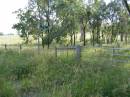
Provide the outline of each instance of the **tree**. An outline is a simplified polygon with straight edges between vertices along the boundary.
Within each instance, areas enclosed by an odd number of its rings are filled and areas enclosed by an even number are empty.
[[[79,5],[78,0],[71,0],[67,2],[65,1],[67,0],[57,0],[56,3],[56,8],[55,6],[56,14],[57,18],[59,19],[63,35],[68,36],[66,35],[70,36],[70,42],[72,46],[74,44],[75,46],[76,40],[76,33],[78,29],[78,21],[79,17],[78,19],[79,12],[78,14],[79,9]]]
[[[96,2],[92,3],[90,8],[91,10],[91,14],[89,20],[89,24],[91,29],[92,39],[92,43],[94,46],[96,41],[96,44],[100,44],[101,42],[101,29],[103,24],[104,26],[104,22],[106,19],[106,3],[103,1],[94,1]],[[103,32],[102,35],[103,37]]]
[[[124,2],[124,4],[127,9],[130,15],[130,10],[127,0],[123,0]]]
[[[18,16],[19,22],[18,23],[13,25],[13,29],[16,29],[21,37],[24,38],[25,42],[25,43],[29,43],[29,35],[33,35],[33,33],[37,25],[37,21],[36,16],[35,18],[32,14],[32,11],[27,9],[23,10],[20,9],[14,13],[17,13],[17,18]]]
[[[69,40],[71,45],[75,45],[76,43],[76,34],[80,32],[81,32],[81,42],[82,40],[85,47],[86,43],[86,33],[90,33],[91,35],[90,39],[92,44],[92,45],[106,43],[112,43],[116,41],[119,36],[121,37],[121,41],[127,40],[128,36],[128,28],[129,20],[128,15],[126,11],[123,6],[122,0],[115,0],[111,1],[107,6],[104,0],[93,0],[93,2],[89,3],[86,4],[84,0],[30,0],[28,6],[26,10],[19,11],[17,12],[19,20],[19,22],[12,27],[18,30],[20,35],[25,38],[25,40],[29,41],[29,36],[31,35],[35,37],[35,39],[41,39],[41,43],[43,47],[46,45],[49,47],[52,42],[54,41],[58,42],[65,38]],[[127,27],[122,27],[125,25]],[[40,41],[37,43],[40,44]]]

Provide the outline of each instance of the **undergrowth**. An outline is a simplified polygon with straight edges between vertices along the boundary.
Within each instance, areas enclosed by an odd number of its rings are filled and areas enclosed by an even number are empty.
[[[54,97],[130,97],[130,91],[129,74],[130,76],[129,70],[129,66],[124,64],[112,63],[111,60],[111,56],[107,54],[107,52],[99,50],[96,50],[94,53],[92,49],[89,49],[83,53],[80,61],[76,61],[74,57],[75,56],[67,56],[61,55],[56,58],[53,54],[49,54],[45,53],[37,54],[36,53],[27,51],[28,52],[23,52],[19,53],[14,51],[0,51],[0,97]]]

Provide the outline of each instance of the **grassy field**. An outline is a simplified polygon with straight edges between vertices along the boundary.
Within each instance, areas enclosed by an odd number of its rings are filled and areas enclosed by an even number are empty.
[[[24,41],[17,35],[3,35],[5,36],[0,36],[0,45],[3,44],[20,44]]]
[[[2,35],[4,36],[0,36],[0,45],[7,44],[8,45],[12,45],[21,44],[25,42],[19,35]],[[29,40],[31,45],[31,43],[36,43],[36,41],[34,41],[34,40],[30,35]]]
[[[0,36],[0,45],[3,44],[11,44],[15,45],[16,44],[20,44],[24,42],[22,38],[21,39],[19,35],[2,35],[4,36]],[[81,37],[81,34],[77,34],[76,36],[76,40],[79,41]],[[86,37],[87,35],[86,39],[90,39],[90,34],[88,33],[86,33]],[[31,37],[30,35],[30,40],[32,43],[36,43],[36,41],[34,41]],[[68,36],[69,41],[70,39],[70,37]]]
[[[130,84],[129,80],[130,74],[129,68],[130,70],[130,64],[118,63],[112,63],[111,61],[111,57],[108,51],[103,51],[102,49],[98,49],[97,48],[96,53],[94,48],[88,48],[90,49],[86,49],[85,48],[80,61],[76,61],[74,57],[70,55],[68,56],[67,56],[63,54],[59,55],[57,59],[54,54],[48,51],[38,54],[36,52],[30,51],[24,51],[19,54],[18,52],[14,51],[0,51],[0,97],[130,97]]]

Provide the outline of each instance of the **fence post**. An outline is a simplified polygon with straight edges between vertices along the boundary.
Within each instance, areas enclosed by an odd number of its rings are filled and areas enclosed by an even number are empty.
[[[55,56],[57,59],[57,47],[55,47]]]
[[[22,45],[20,43],[19,47],[19,51],[20,53],[22,49]]]
[[[82,46],[78,45],[76,47],[76,59],[79,60],[80,60],[81,56],[81,47]]]
[[[115,49],[116,48],[112,47],[112,62],[113,64],[114,60]]]
[[[114,47],[113,48],[112,53],[114,58],[114,54],[116,54],[116,51]]]
[[[5,43],[5,50],[7,50],[7,45]]]
[[[68,44],[67,47],[67,60],[68,58],[68,52],[69,54],[68,49]]]

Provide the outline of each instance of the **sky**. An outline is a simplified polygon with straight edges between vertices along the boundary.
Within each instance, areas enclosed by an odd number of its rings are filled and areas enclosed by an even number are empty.
[[[14,29],[12,29],[13,24],[17,23],[18,20],[16,18],[16,14],[14,14],[12,13],[20,8],[23,8],[27,6],[28,2],[28,0],[1,0],[0,5],[0,32],[2,32],[4,34],[10,34],[11,33],[15,34],[18,32]],[[107,2],[111,0],[105,0]]]
[[[12,13],[20,8],[24,8],[28,3],[28,0],[1,0],[0,5],[0,32],[4,33],[5,34],[14,33],[15,35],[16,31],[17,30],[12,29],[13,24],[17,23],[18,20],[16,18],[16,14],[14,14]]]

